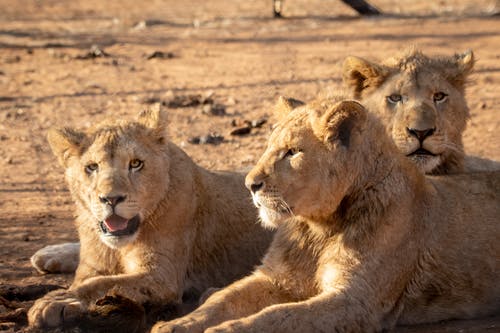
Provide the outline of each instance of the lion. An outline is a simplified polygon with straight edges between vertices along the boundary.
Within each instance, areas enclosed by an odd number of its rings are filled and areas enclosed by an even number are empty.
[[[490,315],[500,309],[500,220],[500,172],[489,172],[427,177],[398,150],[378,118],[354,100],[315,101],[294,109],[281,119],[270,136],[265,152],[246,178],[246,186],[251,192],[263,224],[276,229],[275,236],[260,266],[250,275],[213,294],[197,309],[188,315],[169,322],[159,322],[152,329],[152,333],[181,332],[255,332],[378,332],[399,325],[429,323],[454,318],[470,318]]]
[[[361,58],[352,56],[345,59],[343,67],[344,82],[354,98],[359,100],[371,111],[380,116],[400,151],[414,161],[422,171],[428,174],[449,174],[467,171],[485,171],[500,170],[500,162],[469,156],[464,157],[462,137],[469,115],[469,111],[465,96],[465,87],[475,63],[473,51],[446,57],[430,57],[412,48],[401,56],[391,58],[380,64],[371,62]]]
[[[429,174],[451,174],[466,171],[487,171],[500,170],[500,162],[488,160],[473,156],[464,156],[462,137],[469,115],[469,111],[465,97],[465,88],[467,80],[473,69],[475,61],[473,52],[469,51],[449,57],[429,57],[413,49],[403,55],[388,60],[380,65],[357,57],[347,57],[344,63],[343,78],[353,97],[360,100],[368,109],[381,117],[394,141],[402,153],[418,165],[422,172]],[[32,264],[39,271],[43,273],[74,272],[78,262],[78,244],[62,244],[40,249],[32,258]],[[279,103],[284,106],[290,105],[295,107],[305,104],[301,101],[283,97]]]
[[[221,287],[249,273],[260,260],[272,238],[271,232],[263,230],[257,221],[257,212],[244,185],[244,174],[209,171],[195,164],[186,153],[166,138],[166,114],[158,109],[142,112],[137,121],[106,121],[87,131],[81,131],[71,128],[53,129],[48,132],[48,140],[54,153],[65,170],[65,178],[76,205],[76,222],[81,245],[79,262],[74,281],[68,290],[52,292],[37,300],[29,312],[29,323],[35,327],[57,327],[72,321],[98,300],[109,295],[119,296],[138,304],[159,305],[180,303],[183,297],[197,297],[209,287]]]

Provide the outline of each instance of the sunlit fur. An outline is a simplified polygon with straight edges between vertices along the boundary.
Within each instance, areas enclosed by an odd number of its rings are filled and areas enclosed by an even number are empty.
[[[381,63],[375,63],[356,57],[348,57],[344,63],[343,75],[345,84],[350,90],[354,98],[361,100],[368,109],[381,117],[389,134],[404,155],[409,155],[421,147],[435,155],[412,155],[408,157],[426,174],[448,174],[466,171],[500,170],[500,162],[491,161],[468,156],[464,158],[462,136],[470,113],[465,98],[465,88],[475,61],[472,51],[450,56],[428,56],[414,49],[409,49],[401,55],[388,59]],[[410,129],[432,129],[433,133],[425,138],[421,145],[416,136],[411,134]],[[402,97],[400,102],[391,102],[390,97],[396,95]],[[445,97],[437,100],[433,97],[443,93]]]
[[[497,313],[500,305],[500,261],[499,224],[500,172],[425,177],[396,147],[377,118],[355,101],[339,101],[334,99],[315,102],[291,111],[275,126],[263,155],[246,177],[246,187],[252,190],[258,204],[266,203],[267,211],[274,210],[278,213],[278,221],[267,221],[278,226],[275,237],[260,266],[250,275],[213,294],[198,309],[186,316],[170,322],[159,323],[153,328],[152,333],[183,332],[197,333],[234,332],[242,333],[273,332],[378,332],[391,329],[397,324],[429,323],[454,318],[471,318]],[[282,218],[281,212],[284,205],[292,212],[287,218]],[[271,198],[279,198],[279,204]]]
[[[29,312],[29,323],[34,326],[60,326],[86,311],[87,307],[108,293],[118,294],[138,303],[153,306],[180,302],[184,292],[188,291],[191,298],[199,296],[206,288],[223,286],[250,272],[258,262],[271,240],[271,233],[262,229],[257,221],[257,212],[244,185],[244,175],[230,172],[212,172],[198,166],[179,148],[166,138],[166,113],[157,109],[143,112],[137,121],[123,121],[109,120],[86,131],[67,128],[49,131],[49,144],[65,169],[66,180],[76,205],[77,225],[81,244],[80,259],[74,281],[69,290],[51,293],[36,302]],[[107,232],[103,233],[99,224],[113,213],[113,209],[99,198],[122,196],[123,200],[114,207],[114,213],[126,219],[139,216],[139,227],[132,236],[114,236]],[[71,247],[61,246],[66,255],[51,256],[53,251],[40,254],[35,262],[44,271],[56,266],[54,260],[73,262],[78,256],[78,246]],[[143,166],[134,169],[135,164]]]

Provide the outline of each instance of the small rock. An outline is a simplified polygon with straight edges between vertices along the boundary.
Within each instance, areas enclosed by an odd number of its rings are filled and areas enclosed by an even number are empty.
[[[148,96],[143,98],[139,101],[143,104],[151,104],[160,103],[161,101],[159,97],[155,96]]]
[[[220,135],[214,133],[210,134],[201,136],[197,136],[188,138],[188,142],[192,144],[211,144],[215,145],[219,144],[224,141],[224,137]]]
[[[226,112],[226,108],[224,105],[220,104],[205,104],[202,109],[202,113],[209,115],[219,116],[223,116],[227,114]]]
[[[156,58],[157,59],[171,59],[175,57],[173,53],[172,52],[154,51],[154,52],[146,56],[147,61],[148,60]]]
[[[142,20],[136,23],[132,28],[132,29],[137,30],[142,30],[148,27],[156,25],[161,25],[165,24],[165,21],[159,20],[149,19],[147,20]]]
[[[143,21],[140,21],[133,26],[132,29],[137,30],[142,30],[146,28],[147,26],[146,21],[142,20]]]
[[[167,96],[167,100],[166,100],[161,103],[165,106],[173,108],[180,108],[197,106],[201,104],[206,104],[204,99],[203,99],[201,95],[173,95],[172,93],[172,96]]]
[[[251,127],[247,126],[245,127],[240,127],[235,129],[230,132],[230,135],[234,135],[241,136],[249,134],[251,131]]]
[[[250,122],[250,126],[253,128],[258,128],[262,127],[266,122],[267,124],[267,119],[265,118],[259,118],[261,119],[253,120]]]
[[[231,121],[231,125],[234,127],[241,127],[258,128],[262,127],[267,121],[267,118],[261,118],[259,119],[250,121],[248,120],[234,119]]]
[[[227,105],[232,106],[236,105],[237,103],[236,99],[233,97],[229,97],[228,99],[227,97],[226,103]]]
[[[4,96],[0,96],[0,102],[5,102],[14,101],[17,100],[13,97]]]
[[[82,60],[98,58],[103,57],[107,57],[111,56],[98,46],[96,45],[92,45],[90,49],[87,53],[83,55],[79,55],[75,57],[75,59]]]

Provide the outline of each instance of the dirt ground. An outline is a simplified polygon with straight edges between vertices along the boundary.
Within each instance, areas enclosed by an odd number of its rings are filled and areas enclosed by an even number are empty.
[[[500,160],[500,2],[493,0],[463,0],[417,1],[371,0],[386,15],[361,19],[353,10],[336,0],[285,0],[284,19],[272,19],[272,1],[209,1],[133,0],[113,1],[0,0],[0,286],[40,284],[67,286],[71,283],[72,275],[40,275],[30,266],[29,257],[44,245],[77,240],[72,221],[72,203],[62,177],[62,171],[46,142],[46,130],[53,126],[87,126],[106,117],[132,117],[152,103],[163,102],[170,115],[170,138],[202,166],[212,169],[243,169],[254,164],[264,149],[273,119],[268,109],[281,94],[310,101],[318,92],[341,89],[341,61],[350,54],[374,60],[381,60],[413,44],[429,54],[451,54],[472,48],[477,58],[477,65],[467,92],[471,115],[464,141],[467,153]],[[466,321],[400,330],[406,332],[500,332],[500,317],[476,321]],[[229,134],[246,120],[251,121],[267,118],[267,123],[245,135]],[[225,138],[219,145],[192,144],[193,138],[217,133]],[[20,329],[4,320],[0,325],[0,332]],[[0,303],[0,315],[13,309]]]

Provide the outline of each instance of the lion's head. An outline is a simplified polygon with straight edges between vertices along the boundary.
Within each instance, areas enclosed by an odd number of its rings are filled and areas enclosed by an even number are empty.
[[[393,58],[381,64],[373,63],[357,57],[348,57],[344,63],[343,75],[345,83],[352,91],[354,98],[360,99],[367,108],[382,117],[391,136],[401,152],[413,160],[422,171],[435,174],[448,173],[461,171],[463,167],[463,151],[462,136],[469,113],[464,94],[465,84],[474,64],[474,59],[472,51],[449,57],[428,57],[420,52],[412,50],[400,57]]]
[[[154,211],[162,194],[168,187],[168,159],[165,159],[167,147],[164,136],[165,116],[159,109],[142,112],[136,122],[119,121],[102,123],[87,131],[81,131],[69,128],[53,129],[48,132],[48,140],[53,151],[65,169],[66,180],[80,213],[85,215],[87,220],[93,221],[93,227],[104,243],[111,247],[119,247],[134,241],[141,229],[141,225]]]
[[[254,203],[259,210],[259,214],[264,226],[275,227],[288,218],[294,215],[318,221],[330,216],[352,186],[365,177],[363,167],[365,159],[374,159],[379,153],[381,143],[370,140],[363,134],[367,131],[377,131],[384,137],[384,128],[380,125],[368,129],[366,118],[371,117],[362,105],[354,101],[325,100],[294,108],[291,103],[284,103],[285,99],[280,98],[278,110],[288,109],[289,113],[277,123],[268,141],[267,149],[246,178],[246,186],[251,191]],[[396,148],[391,144],[392,149],[397,152]]]

